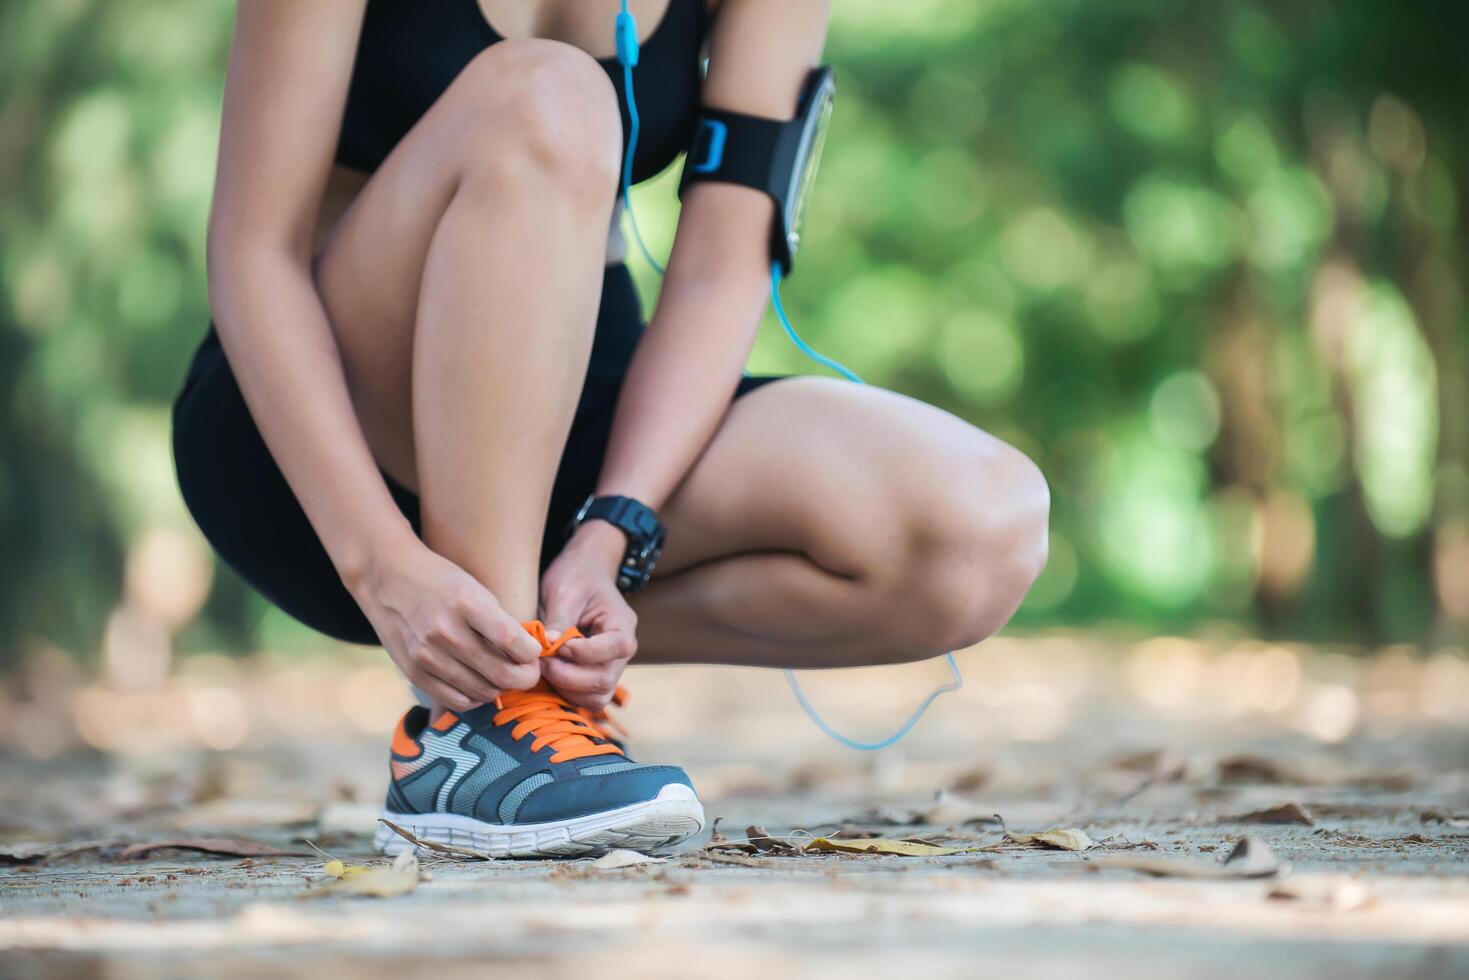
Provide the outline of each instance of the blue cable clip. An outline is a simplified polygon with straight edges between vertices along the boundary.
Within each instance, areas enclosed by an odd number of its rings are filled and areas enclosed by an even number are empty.
[[[616,53],[619,63],[630,68],[637,66],[639,54],[638,34],[635,17],[628,9],[625,0],[622,9],[616,17]]]

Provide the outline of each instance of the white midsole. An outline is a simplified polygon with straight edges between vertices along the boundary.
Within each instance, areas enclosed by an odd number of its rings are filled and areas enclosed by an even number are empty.
[[[384,809],[382,817],[421,838],[483,849],[498,854],[528,854],[570,845],[604,846],[620,835],[651,838],[662,837],[672,843],[700,832],[705,824],[703,810],[693,790],[682,783],[665,784],[655,798],[611,810],[565,820],[528,824],[502,825],[487,823],[466,815],[449,813],[401,814]],[[375,842],[380,850],[400,850],[409,843],[383,824],[379,826]]]

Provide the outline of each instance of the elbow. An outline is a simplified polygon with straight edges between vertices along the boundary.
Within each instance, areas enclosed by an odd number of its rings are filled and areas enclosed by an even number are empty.
[[[238,305],[234,297],[251,292],[266,295],[278,293],[280,284],[288,278],[301,277],[309,281],[311,277],[309,253],[268,237],[250,233],[236,223],[216,216],[211,218],[205,244],[206,278],[210,308],[217,328],[232,319],[227,312]]]

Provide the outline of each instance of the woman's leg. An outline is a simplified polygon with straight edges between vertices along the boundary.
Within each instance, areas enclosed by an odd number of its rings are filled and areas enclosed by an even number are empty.
[[[941,410],[887,391],[826,379],[800,377],[767,385],[737,400],[710,446],[664,510],[669,542],[652,584],[637,599],[640,662],[708,662],[816,668],[874,664],[927,658],[980,641],[1007,622],[1045,562],[1048,512],[1047,486],[1034,464],[1011,447]]]
[[[617,182],[620,135],[616,93],[594,60],[572,47],[547,41],[512,41],[495,45],[471,63],[379,169],[343,218],[317,258],[317,279],[340,346],[355,407],[375,456],[387,472],[420,494],[425,542],[481,580],[511,614],[526,620],[535,616],[540,542],[550,490],[584,377],[599,299],[607,232]]]

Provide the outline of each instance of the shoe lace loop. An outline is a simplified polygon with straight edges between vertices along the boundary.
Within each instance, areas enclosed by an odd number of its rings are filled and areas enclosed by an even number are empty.
[[[621,730],[603,711],[596,712],[574,706],[543,682],[528,690],[503,692],[495,702],[498,709],[492,720],[496,726],[516,722],[510,733],[516,741],[533,734],[532,751],[537,752],[548,745],[555,750],[549,761],[557,763],[601,755],[624,755],[623,750],[599,727],[599,723]],[[522,624],[542,645],[542,657],[553,656],[566,641],[583,635],[573,627],[568,629],[554,641],[548,640],[544,625],[538,620]],[[620,687],[613,700],[620,705],[627,697]]]

